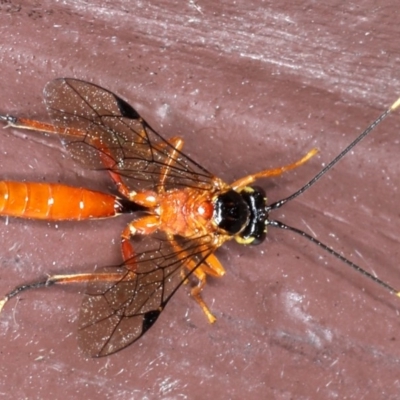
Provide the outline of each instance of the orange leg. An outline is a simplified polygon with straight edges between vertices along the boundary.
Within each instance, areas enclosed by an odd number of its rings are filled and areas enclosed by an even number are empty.
[[[207,258],[194,272],[194,273],[197,278],[197,272],[200,268],[205,274],[213,277],[218,278],[222,277],[226,272],[224,268],[217,258],[214,254],[210,254]]]
[[[92,144],[99,150],[101,161],[108,170],[112,179],[114,182],[118,190],[122,195],[130,200],[142,205],[151,207],[145,204],[138,203],[137,192],[129,190],[129,189],[122,180],[121,176],[118,172],[114,172],[115,168],[115,161],[107,147],[102,144],[98,139]],[[168,156],[166,164],[162,168],[160,176],[160,192],[164,192],[164,183],[170,169],[170,167],[178,155],[178,151],[182,149],[183,145],[183,140],[177,136],[169,140],[169,143],[173,148]],[[161,149],[167,146],[163,143],[154,147],[157,149]]]
[[[50,134],[54,134],[64,136],[71,136],[84,139],[87,137],[87,133],[75,128],[67,128],[34,120],[9,116],[0,116],[0,119],[4,120],[8,123],[7,127],[11,127],[36,131]],[[121,177],[118,173],[112,172],[115,167],[115,162],[106,146],[102,145],[100,141],[96,139],[92,144],[98,149],[102,163],[108,168],[111,176],[119,192],[128,199],[130,198],[131,192],[122,181]]]
[[[130,239],[134,234],[149,235],[156,231],[159,225],[159,220],[157,215],[149,215],[141,218],[137,220],[131,222],[124,230],[121,235],[121,247],[123,259],[127,264],[131,270],[135,271],[135,252],[132,244]]]
[[[127,281],[135,279],[135,273],[82,273],[80,274],[58,275],[53,275],[44,280],[29,284],[22,285],[17,287],[12,291],[5,295],[3,299],[0,300],[0,312],[1,312],[6,302],[22,292],[28,290],[51,286],[55,284],[70,284],[79,283],[77,284],[92,282],[105,282],[116,283],[123,280]]]
[[[201,308],[207,317],[210,323],[214,323],[216,320],[215,316],[213,315],[204,301],[201,296],[201,292],[206,284],[206,276],[209,275],[215,277],[221,277],[225,274],[225,270],[215,255],[211,254],[202,264],[195,269],[193,273],[198,280],[198,284],[192,288],[191,293],[192,297],[194,298]]]
[[[78,129],[72,128],[67,128],[34,120],[24,118],[20,118],[11,116],[0,116],[0,119],[5,121],[8,123],[6,127],[15,127],[13,128],[32,130],[51,134],[62,135],[64,136],[67,135],[84,138],[87,134]]]
[[[231,185],[233,189],[239,192],[252,183],[261,178],[265,178],[269,177],[278,176],[285,172],[296,168],[300,166],[306,162],[318,152],[318,150],[314,148],[314,149],[310,150],[306,155],[299,160],[295,162],[285,166],[273,169],[265,170],[252,175],[249,175],[238,180]]]
[[[123,258],[130,266],[134,271],[134,257],[135,253],[132,244],[130,243],[130,239],[134,234],[148,235],[156,231],[159,226],[159,218],[155,215],[150,215],[130,223],[124,230],[121,236],[121,245]],[[119,174],[110,171],[111,176],[121,193],[137,204],[152,209],[158,205],[158,198],[156,193],[149,191],[137,193],[135,192],[129,192],[128,188],[123,183]],[[160,192],[164,192],[164,183],[172,164],[176,159],[178,152],[183,146],[183,139],[176,137],[169,140],[169,142],[173,148],[166,164],[162,169],[160,176]],[[112,158],[108,154],[106,149],[102,149],[103,161],[106,167],[111,167]],[[158,146],[159,149],[165,147],[165,143]]]
[[[204,301],[201,296],[201,292],[206,283],[206,273],[201,269],[200,265],[194,272],[194,274],[198,280],[198,284],[197,285],[192,287],[191,292],[191,294],[195,301],[197,302],[208,319],[209,323],[213,323],[216,321],[216,317],[212,314],[210,310]]]
[[[103,165],[107,168],[110,175],[119,193],[130,200],[137,193],[134,191],[130,191],[123,181],[120,174],[114,171],[115,167],[115,161],[110,153],[108,148],[102,144],[99,140],[95,140],[94,146],[99,150],[99,155]]]
[[[94,146],[99,149],[102,162],[109,171],[111,177],[116,185],[119,192],[125,197],[139,205],[152,209],[158,205],[157,193],[149,191],[137,193],[129,190],[122,180],[121,175],[113,171],[115,167],[115,162],[107,147],[103,145],[100,141],[95,141]],[[133,271],[135,268],[135,260],[134,258],[135,252],[130,240],[133,235],[138,234],[144,235],[153,233],[159,227],[159,218],[155,215],[151,215],[132,222],[125,228],[121,236],[121,247],[123,258]],[[164,183],[172,164],[176,159],[178,152],[183,146],[183,139],[176,137],[169,140],[169,142],[173,148],[166,164],[162,169],[160,176],[160,191],[164,192]],[[164,143],[156,147],[159,149],[165,147]]]
[[[215,277],[221,277],[225,274],[225,270],[215,255],[210,254],[203,263],[199,265],[192,259],[188,256],[188,261],[184,268],[188,271],[189,275],[193,270],[193,275],[197,278],[198,284],[191,289],[191,294],[194,299],[199,305],[207,317],[210,323],[214,323],[216,319],[204,301],[201,296],[201,292],[206,283],[206,276],[209,275]],[[185,255],[180,246],[171,238],[170,239],[171,243],[176,251]],[[182,272],[182,279],[186,279],[184,283],[187,283],[186,275]]]
[[[159,192],[163,193],[165,190],[164,185],[166,177],[167,177],[170,170],[171,166],[176,160],[179,155],[179,152],[182,150],[183,146],[183,139],[182,139],[178,137],[173,137],[168,141],[169,143],[173,148],[170,153],[166,163],[164,167],[162,168],[160,176],[160,188]],[[165,147],[165,145],[160,145],[160,147]]]

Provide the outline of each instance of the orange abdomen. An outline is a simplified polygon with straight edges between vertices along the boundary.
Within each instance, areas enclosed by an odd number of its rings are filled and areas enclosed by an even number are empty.
[[[81,188],[77,188],[59,184],[37,183],[28,183],[8,181],[2,181],[0,184],[0,215],[7,216],[37,219],[56,220],[77,220],[108,217],[112,216],[116,214],[115,205],[115,196]]]

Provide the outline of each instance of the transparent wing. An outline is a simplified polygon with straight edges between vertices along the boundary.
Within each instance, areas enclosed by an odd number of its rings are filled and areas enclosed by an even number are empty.
[[[95,273],[121,273],[121,278],[116,282],[99,281],[89,284],[81,307],[79,328],[78,335],[80,346],[87,354],[93,357],[104,356],[117,352],[139,339],[155,322],[169,300],[186,279],[190,278],[191,272],[204,261],[216,249],[211,244],[211,237],[207,236],[197,239],[174,238],[171,242],[163,233],[152,236],[142,236],[135,245],[138,250],[133,263],[128,262],[116,267],[103,268]]]
[[[207,190],[211,190],[214,176],[181,152],[177,152],[177,157],[171,162],[171,154],[176,153],[176,149],[152,129],[129,104],[109,91],[93,84],[79,80],[63,78],[49,82],[44,89],[45,100],[49,114],[55,125],[65,128],[66,136],[62,139],[65,145],[75,158],[87,165],[97,168],[104,168],[102,161],[104,154],[112,159],[110,169],[119,174],[127,186],[136,190],[157,189],[160,182],[160,177],[167,164],[170,170],[162,186],[166,190],[178,187],[192,187]]]

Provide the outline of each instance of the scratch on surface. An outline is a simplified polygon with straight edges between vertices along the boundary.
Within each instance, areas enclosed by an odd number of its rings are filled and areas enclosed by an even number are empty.
[[[13,308],[13,318],[14,324],[15,324],[17,328],[19,325],[16,319],[16,309],[20,300],[19,296],[16,300],[15,304]]]
[[[159,385],[160,387],[160,392],[163,396],[167,394],[179,386],[180,382],[180,380],[178,379],[174,379],[174,380],[169,377],[161,381]]]
[[[61,372],[65,369],[65,365],[64,363],[56,362],[52,364],[47,365],[51,368],[51,369],[57,371],[57,372]]]
[[[163,353],[160,354],[160,355],[148,363],[146,368],[144,372],[140,376],[140,378],[144,377],[146,375],[151,371],[153,370],[153,369],[152,365],[158,360],[163,357]]]
[[[323,211],[323,215],[328,217],[332,219],[340,222],[346,225],[349,225],[347,220],[344,219],[335,214],[329,213],[331,212]]]
[[[120,398],[124,399],[131,398],[145,398],[144,393],[140,390],[131,390],[133,389],[126,390],[122,389],[120,390],[116,390],[111,383],[112,383],[114,375],[109,378],[101,377],[97,375],[95,378],[88,372],[81,369],[77,375],[79,377],[73,382],[78,388],[80,385],[84,385],[88,387],[95,386],[101,388],[104,398],[110,398],[115,399]]]
[[[370,264],[365,258],[361,252],[356,249],[354,249],[354,252],[363,262],[364,267],[363,268],[365,269],[373,275],[373,276],[378,277],[378,275],[374,269],[374,268],[370,266]]]
[[[307,228],[316,239],[317,235],[315,232],[316,231],[313,231],[308,223],[303,219],[301,219],[302,222]]]
[[[189,6],[193,8],[201,14],[204,15],[204,14],[200,6],[197,5],[194,0],[189,0]]]
[[[213,13],[211,18],[207,13],[208,9],[204,9],[198,5],[196,0],[188,0],[188,5],[199,13],[202,18],[195,18],[184,13],[177,13],[175,9],[169,10],[159,4],[146,2],[137,2],[134,11],[129,7],[132,12],[136,12],[135,29],[142,34],[157,38],[164,47],[174,44],[177,37],[181,38],[181,42],[193,47],[207,43],[208,49],[216,49],[220,52],[240,54],[241,57],[256,60],[290,70],[301,70],[304,78],[329,80],[336,83],[338,79],[348,79],[354,82],[346,92],[351,96],[368,96],[371,89],[381,77],[359,84],[354,78],[353,53],[341,54],[341,63],[331,64],[330,68],[326,68],[327,54],[338,54],[339,45],[336,36],[331,34],[319,35],[318,39],[319,50],[322,55],[317,63],[308,51],[314,48],[308,35],[318,35],[320,30],[311,29],[306,36],[299,36],[297,29],[299,21],[291,15],[266,8],[254,10],[247,9],[246,18],[241,17],[240,10],[234,2],[231,6],[222,8],[217,6],[218,12]],[[106,23],[118,19],[121,29],[126,25],[131,25],[131,18],[124,8],[117,7],[113,8],[86,4],[82,7],[76,6],[77,11],[84,8],[86,13],[89,9],[91,13],[98,20],[102,20]],[[302,51],[297,51],[300,44]],[[162,14],[163,20],[157,17]],[[229,19],[225,15],[232,15]],[[267,50],[262,52],[259,48]]]

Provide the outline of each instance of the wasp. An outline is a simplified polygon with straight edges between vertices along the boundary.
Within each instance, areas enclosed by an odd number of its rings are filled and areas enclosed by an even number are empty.
[[[58,184],[5,181],[0,182],[0,215],[5,216],[56,221],[105,218],[127,213],[132,214],[132,220],[121,233],[121,249],[123,261],[120,265],[104,267],[90,273],[52,275],[43,280],[19,286],[5,296],[0,302],[0,312],[8,300],[26,290],[60,284],[86,283],[87,287],[80,311],[78,337],[80,347],[89,355],[97,357],[112,354],[135,342],[153,325],[169,301],[182,284],[190,282],[192,295],[212,324],[216,319],[200,295],[208,277],[222,277],[226,271],[214,253],[225,242],[233,239],[241,245],[254,245],[262,243],[269,227],[288,230],[306,238],[398,297],[400,292],[363,269],[307,233],[270,218],[270,214],[309,189],[385,118],[400,105],[400,98],[312,179],[292,195],[269,205],[264,189],[253,184],[259,179],[277,176],[302,165],[317,153],[316,149],[311,150],[297,161],[286,166],[265,170],[242,178],[230,184],[215,176],[182,152],[184,141],[177,136],[167,140],[157,133],[128,103],[109,91],[94,84],[74,79],[63,78],[49,82],[44,89],[45,101],[52,123],[5,115],[0,117],[9,127],[32,130],[59,136],[72,155],[87,166],[107,170],[115,185],[118,195]]]

